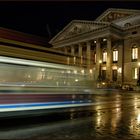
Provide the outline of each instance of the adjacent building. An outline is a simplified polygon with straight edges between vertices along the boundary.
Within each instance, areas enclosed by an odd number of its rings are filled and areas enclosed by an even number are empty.
[[[53,48],[57,50],[61,51],[69,55],[71,54],[71,58],[67,56],[67,63],[70,64],[76,65],[87,68],[87,72],[91,75],[90,78],[96,81],[97,80],[107,81],[111,83],[125,84],[129,84],[136,85],[138,80],[140,79],[140,10],[120,9],[110,8],[112,9],[108,9],[97,18],[93,21],[81,20],[73,20],[65,27],[55,36],[51,39],[49,43],[52,44]]]

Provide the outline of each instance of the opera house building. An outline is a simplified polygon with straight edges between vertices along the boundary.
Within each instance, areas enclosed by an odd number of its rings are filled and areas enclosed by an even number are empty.
[[[136,85],[140,79],[140,10],[126,9],[119,9],[111,8],[108,9],[93,21],[83,20],[73,20],[65,27],[55,36],[51,39],[49,43],[53,46],[53,48],[64,53],[68,55],[67,60],[67,64],[76,65],[87,69],[86,73],[89,73],[91,79],[96,81],[99,80],[112,83],[121,84],[127,84]]]

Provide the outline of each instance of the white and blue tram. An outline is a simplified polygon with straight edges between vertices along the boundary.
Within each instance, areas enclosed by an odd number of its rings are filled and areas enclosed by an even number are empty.
[[[65,108],[73,108],[83,106],[89,106],[92,104],[92,100],[87,88],[84,83],[88,76],[83,68],[78,67],[59,64],[50,63],[37,61],[23,59],[0,56],[0,118],[4,112],[4,115],[9,114],[13,116],[19,112],[22,114],[21,112],[26,111],[26,112],[31,111],[47,110]]]

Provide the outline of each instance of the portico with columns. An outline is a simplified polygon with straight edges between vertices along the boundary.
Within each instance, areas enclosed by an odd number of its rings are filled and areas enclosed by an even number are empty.
[[[129,11],[125,9],[108,9],[100,16],[94,21],[76,20],[71,21],[67,26],[54,37],[52,38],[50,42],[53,46],[53,48],[63,52],[68,55],[71,56],[71,61],[68,62],[69,64],[78,66],[86,68],[89,75],[91,75],[92,80],[96,81],[100,79],[99,78],[103,81],[113,82],[117,82],[121,84],[125,81],[124,72],[124,47],[125,49],[124,42],[125,34],[124,25],[128,22],[128,18],[137,13],[139,14],[140,12],[139,10],[129,10]],[[124,29],[119,25],[122,18],[127,19],[127,20],[122,20]]]

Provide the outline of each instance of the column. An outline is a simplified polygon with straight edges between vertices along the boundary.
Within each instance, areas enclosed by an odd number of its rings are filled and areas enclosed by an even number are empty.
[[[107,73],[106,78],[110,81],[112,81],[112,50],[111,43],[111,39],[109,36],[107,39],[107,65],[106,63],[107,69]]]
[[[81,66],[83,64],[83,60],[82,51],[82,44],[80,44],[82,43],[78,44],[78,62]]]
[[[118,67],[119,65],[118,70],[119,78],[118,76],[119,79],[118,80],[122,86],[123,82],[123,79],[124,75],[123,77],[124,73],[124,44],[122,39],[119,44],[118,49],[119,53],[117,54],[119,54],[118,59]],[[118,41],[119,41],[119,40],[118,39]]]
[[[100,39],[97,39],[96,42],[96,74],[95,79],[98,79],[100,68],[99,68],[101,64],[99,62],[101,59],[101,48]]]
[[[91,58],[91,42],[86,42],[87,49],[86,53],[87,57],[87,68],[90,69],[90,66],[91,62],[90,64]]]
[[[71,56],[72,60],[72,64],[75,64],[76,60],[75,55],[75,49],[73,44],[71,47],[71,52],[72,58]]]
[[[74,45],[72,45],[71,48],[71,55],[74,56]]]
[[[67,55],[68,50],[67,52],[67,47],[64,47],[64,51]]]
[[[67,54],[68,54],[67,59],[67,63],[69,66],[72,62],[71,61],[70,53],[71,55],[71,47],[69,46],[67,46]]]

